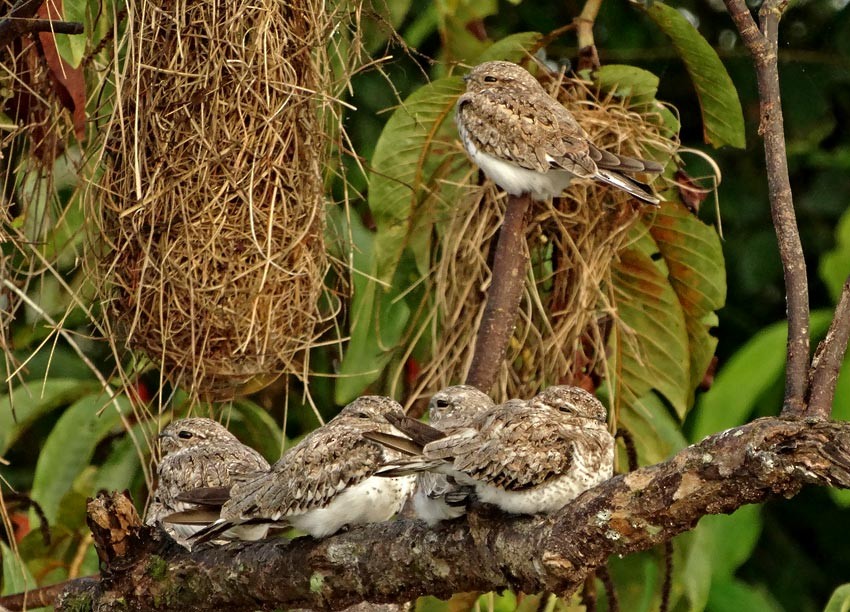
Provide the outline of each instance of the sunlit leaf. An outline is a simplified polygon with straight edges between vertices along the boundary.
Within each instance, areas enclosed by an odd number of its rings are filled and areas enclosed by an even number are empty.
[[[633,106],[652,103],[655,99],[659,83],[659,78],[651,72],[633,66],[613,64],[608,64],[600,68],[593,73],[593,78],[603,92],[611,92],[617,96],[628,98]]]
[[[518,62],[527,56],[530,50],[539,42],[542,36],[539,32],[521,32],[506,37],[495,42],[480,54],[475,63],[499,60]]]
[[[75,478],[89,465],[96,446],[115,428],[120,428],[121,416],[103,393],[97,393],[85,397],[77,401],[64,412],[51,431],[40,452],[32,487],[32,496],[41,506],[50,522],[55,520],[63,496],[72,486]],[[131,411],[130,402],[122,396],[116,400],[124,416]],[[96,413],[105,407],[100,416]]]
[[[705,141],[717,147],[727,144],[737,148],[744,148],[746,143],[743,113],[735,86],[716,52],[689,21],[675,8],[661,2],[654,2],[644,5],[646,13],[670,39],[685,64],[698,96],[702,112]]]
[[[618,423],[628,430],[634,440],[640,464],[647,465],[661,462],[688,444],[680,430],[680,427],[667,408],[656,394],[650,393],[631,404],[628,410],[621,410]]]
[[[738,612],[742,610],[749,610],[763,612],[782,612],[784,608],[780,606],[767,594],[766,589],[755,587],[737,579],[729,579],[713,583],[708,600],[708,609],[712,612]]]

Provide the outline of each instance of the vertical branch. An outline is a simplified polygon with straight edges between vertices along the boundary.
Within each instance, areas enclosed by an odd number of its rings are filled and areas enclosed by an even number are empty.
[[[840,368],[850,339],[850,276],[844,285],[831,323],[828,332],[816,351],[812,363],[809,389],[810,393],[807,411],[807,415],[826,419],[830,417],[835,390]]]
[[[725,0],[726,6],[745,44],[753,58],[756,70],[760,103],[760,116],[759,133],[763,135],[771,212],[784,272],[788,326],[785,397],[783,415],[787,416],[804,413],[809,361],[809,310],[806,268],[794,210],[788,170],[783,117],[781,105],[777,56],[779,22],[788,0],[766,0],[759,13],[760,28],[755,22],[744,0]]]
[[[594,69],[599,68],[600,62],[594,39],[593,30],[595,21],[601,6],[602,0],[587,0],[584,5],[581,13],[574,21],[576,26],[579,61],[579,70],[586,69]]]
[[[526,222],[525,218],[531,202],[530,194],[519,196],[509,195],[504,219],[500,230],[493,263],[490,286],[482,322],[478,331],[472,363],[466,381],[486,393],[492,388],[506,353],[507,347],[515,327],[518,309],[527,272],[528,258],[524,242]]]

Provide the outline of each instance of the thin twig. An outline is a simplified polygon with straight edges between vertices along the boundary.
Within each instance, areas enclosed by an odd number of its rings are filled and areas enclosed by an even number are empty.
[[[661,590],[661,599],[659,607],[659,612],[669,612],[670,597],[672,588],[673,572],[673,548],[672,541],[667,540],[663,545],[664,573],[664,577]]]
[[[602,566],[596,569],[596,574],[602,582],[606,590],[607,604],[607,608],[608,612],[619,612],[619,606],[618,597],[616,592],[616,588],[607,566]]]
[[[531,203],[531,198],[528,194],[520,196],[508,196],[507,205],[496,248],[487,302],[476,340],[475,351],[466,382],[486,392],[492,388],[506,353],[515,325],[527,271],[528,257],[524,242],[525,237],[526,215]]]
[[[843,287],[832,322],[826,335],[819,345],[814,356],[810,375],[809,398],[806,415],[826,419],[830,418],[836,385],[839,373],[850,338],[850,276]]]
[[[771,211],[783,267],[786,292],[788,328],[785,399],[782,414],[787,417],[804,413],[809,355],[809,316],[808,287],[805,262],[795,215],[788,171],[778,72],[778,25],[788,0],[766,0],[760,9],[758,27],[744,0],[725,0],[728,11],[754,61],[757,76],[760,105],[760,118],[759,133],[763,135]]]
[[[27,32],[52,32],[58,34],[80,35],[84,33],[84,25],[79,22],[73,22],[44,19],[26,19],[22,25]]]

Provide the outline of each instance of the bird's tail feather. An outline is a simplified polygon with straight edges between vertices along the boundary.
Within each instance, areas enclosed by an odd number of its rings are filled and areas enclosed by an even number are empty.
[[[442,460],[428,460],[420,458],[407,461],[401,461],[385,465],[376,472],[374,476],[392,478],[410,475],[433,470],[447,463]]]
[[[396,451],[406,456],[417,456],[421,454],[423,446],[406,437],[375,431],[362,433],[362,437],[382,445],[388,448]]]
[[[618,188],[628,193],[641,200],[653,205],[659,205],[660,201],[658,197],[651,193],[649,186],[634,180],[616,172],[598,168],[595,177],[601,181]]]

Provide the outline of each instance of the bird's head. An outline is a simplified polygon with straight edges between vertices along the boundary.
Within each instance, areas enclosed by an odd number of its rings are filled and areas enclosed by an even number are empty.
[[[532,404],[543,406],[560,412],[568,416],[589,419],[603,423],[607,423],[607,413],[603,404],[592,394],[581,388],[563,385],[549,386],[531,400]]]
[[[541,89],[539,82],[526,70],[515,63],[504,61],[489,61],[475,66],[464,78],[467,88],[467,92],[474,92],[492,89],[508,88],[533,91]]]
[[[185,448],[193,447],[203,444],[237,440],[224,426],[213,420],[199,417],[175,420],[164,428],[159,435],[160,447],[163,455]]]
[[[475,387],[468,385],[457,385],[440,390],[433,395],[429,403],[429,416],[432,425],[436,427],[452,427],[456,421],[459,423],[470,419],[487,408],[493,406],[493,402],[490,397]]]
[[[391,412],[404,412],[402,406],[397,402],[391,398],[380,396],[363,396],[356,399],[344,407],[335,419],[344,419],[351,422],[352,424],[360,422],[365,423],[376,423],[387,422],[384,416]]]

